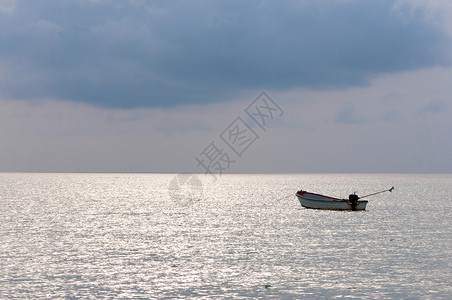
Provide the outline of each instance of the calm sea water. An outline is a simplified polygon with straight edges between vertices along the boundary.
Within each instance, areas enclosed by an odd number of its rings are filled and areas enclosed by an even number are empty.
[[[216,183],[204,176],[186,178],[171,174],[24,174],[2,173],[0,177],[0,299],[29,298],[288,298],[401,298],[450,299],[452,295],[452,175],[351,175],[347,174],[257,175],[225,175]],[[366,212],[319,211],[302,208],[294,194],[300,189],[346,198],[352,191],[362,195],[390,188],[395,185],[395,191],[370,197]]]

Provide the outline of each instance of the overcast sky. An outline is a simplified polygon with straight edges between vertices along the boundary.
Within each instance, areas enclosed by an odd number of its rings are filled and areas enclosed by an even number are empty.
[[[445,0],[418,1],[354,0],[286,1],[184,1],[107,0],[36,1],[0,0],[0,171],[91,172],[205,172],[205,166],[215,172],[221,165],[224,173],[294,172],[452,173],[452,2]]]

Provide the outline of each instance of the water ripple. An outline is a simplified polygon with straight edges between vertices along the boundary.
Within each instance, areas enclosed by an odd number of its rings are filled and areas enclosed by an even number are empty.
[[[160,298],[321,298],[344,297],[376,299],[391,298],[448,298],[452,295],[450,266],[452,245],[451,224],[451,175],[225,175],[221,185],[191,206],[179,206],[168,197],[168,186],[174,174],[0,174],[0,240],[0,298],[134,298],[139,299]],[[364,193],[394,185],[398,187],[394,194],[380,195],[371,199],[366,212],[343,212],[310,210],[301,208],[295,197],[286,197],[300,188],[340,196],[359,189]]]

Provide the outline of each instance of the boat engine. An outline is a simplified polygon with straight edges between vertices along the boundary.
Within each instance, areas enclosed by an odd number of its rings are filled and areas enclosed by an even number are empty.
[[[359,198],[359,196],[354,193],[355,194],[350,194],[349,197],[349,201],[351,202],[352,210],[355,211],[356,211]]]

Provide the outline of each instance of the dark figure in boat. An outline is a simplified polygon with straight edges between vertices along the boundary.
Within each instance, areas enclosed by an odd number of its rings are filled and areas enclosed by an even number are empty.
[[[358,203],[359,197],[358,195],[354,194],[350,194],[349,197],[349,201],[350,201],[352,206],[352,210],[356,210],[356,207]]]

